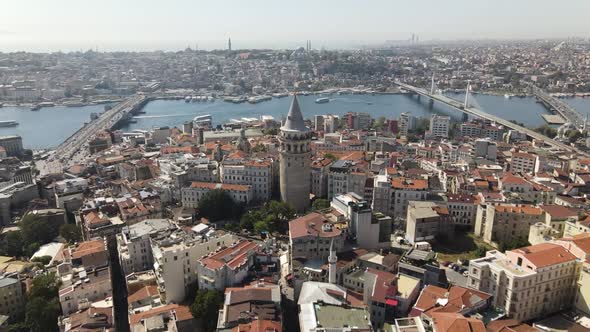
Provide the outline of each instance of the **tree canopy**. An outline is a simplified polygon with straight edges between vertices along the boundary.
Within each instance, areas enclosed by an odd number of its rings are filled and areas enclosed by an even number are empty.
[[[317,199],[313,202],[312,207],[312,209],[313,211],[325,209],[330,207],[330,202],[326,199]]]
[[[32,332],[36,332],[49,331],[47,332],[60,331],[56,323],[61,311],[58,296],[60,281],[53,272],[36,277],[33,281],[26,306],[25,324]]]
[[[0,249],[3,255],[15,257],[19,257],[24,254],[23,249],[23,239],[21,230],[17,230],[13,231],[7,233],[0,244]]]
[[[287,232],[288,228],[288,222],[295,217],[295,211],[291,206],[284,202],[275,201],[271,201],[266,203],[258,209],[249,211],[243,215],[240,221],[240,227],[243,229],[254,230],[258,232],[264,231],[275,232],[283,234]]]
[[[28,245],[35,243],[42,245],[51,242],[59,233],[59,229],[57,224],[54,224],[41,219],[32,214],[26,214],[23,218],[19,224],[20,229],[22,233],[23,238],[23,242]]]
[[[80,229],[77,225],[71,224],[63,224],[60,228],[59,232],[60,236],[61,236],[70,243],[80,242],[82,238]]]
[[[214,222],[222,220],[233,219],[239,217],[242,207],[235,203],[234,201],[228,193],[219,189],[215,189],[206,194],[198,203],[198,208],[200,215],[207,218],[211,221]]]
[[[199,290],[196,295],[193,303],[190,308],[190,310],[194,318],[201,321],[202,327],[204,331],[209,332],[215,331],[218,317],[218,311],[223,301],[223,297],[220,292],[213,290]]]

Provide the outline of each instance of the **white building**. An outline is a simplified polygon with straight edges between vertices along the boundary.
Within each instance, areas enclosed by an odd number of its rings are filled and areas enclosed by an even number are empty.
[[[112,291],[111,274],[108,255],[108,249],[104,240],[100,239],[80,243],[68,249],[69,254],[65,255],[65,260],[57,268],[57,273],[61,280],[61,286],[59,292],[59,299],[63,315],[68,315],[81,309],[88,307],[90,303],[105,299],[112,296]]]
[[[151,237],[158,233],[167,230],[171,232],[179,228],[169,220],[165,219],[148,219],[123,228],[121,233],[116,235],[117,243],[117,250],[119,254],[119,259],[123,273],[126,276],[134,272],[139,272],[151,269],[154,265],[151,247]]]
[[[248,274],[249,269],[254,265],[256,252],[259,247],[257,244],[246,240],[242,240],[234,245],[221,250],[208,256],[198,260],[196,265],[198,278],[198,289],[221,290],[238,284],[244,280]]]
[[[450,123],[450,116],[445,116],[433,115],[430,120],[430,129],[429,127],[430,132],[433,137],[442,138],[448,138]]]
[[[560,245],[545,243],[508,251],[504,254],[494,250],[488,251],[485,257],[470,261],[469,270],[468,287],[488,293],[493,296],[493,305],[504,310],[507,316],[520,322],[544,317],[572,306],[580,268],[576,261],[576,257]]]
[[[357,247],[368,249],[374,249],[386,247],[390,247],[391,241],[392,221],[390,217],[374,215],[370,206],[360,195],[351,192],[346,194],[335,196],[331,203],[332,207],[345,216],[349,221],[349,225],[348,229],[351,236],[356,239]]]
[[[405,112],[400,114],[398,122],[398,127],[400,135],[405,136],[407,136],[409,130],[413,130],[415,127],[415,118],[411,113]]]
[[[536,174],[539,169],[539,158],[537,155],[526,153],[518,152],[512,154],[510,164],[510,171],[514,173],[527,173]]]
[[[259,201],[266,201],[270,200],[272,193],[272,184],[273,174],[271,161],[267,160],[246,160],[239,163],[223,163],[220,167],[221,182],[225,184],[229,184],[248,185],[252,187],[253,199]]]
[[[217,232],[205,229],[199,229],[200,234],[193,232],[186,232],[182,230],[178,230],[172,233],[164,232],[158,234],[151,241],[151,246],[154,262],[153,267],[156,273],[158,287],[163,301],[167,303],[178,303],[182,302],[190,291],[196,287],[201,258],[214,252],[220,248],[228,247],[238,240],[234,235],[220,231]],[[203,289],[199,283],[199,289]]]

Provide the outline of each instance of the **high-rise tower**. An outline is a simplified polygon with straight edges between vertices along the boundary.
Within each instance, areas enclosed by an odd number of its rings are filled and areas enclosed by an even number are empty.
[[[296,95],[294,95],[287,118],[280,130],[279,139],[280,145],[279,149],[280,153],[280,192],[282,201],[286,202],[292,206],[298,212],[304,212],[309,206],[310,182],[310,153],[311,149],[310,144],[312,134],[309,128],[305,125]]]

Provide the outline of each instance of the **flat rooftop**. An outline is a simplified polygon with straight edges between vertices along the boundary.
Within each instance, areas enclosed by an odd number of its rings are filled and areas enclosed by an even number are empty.
[[[368,313],[366,310],[357,308],[345,308],[340,306],[320,304],[314,304],[314,309],[318,325],[324,328],[338,328],[347,327],[368,328],[370,324],[368,317]]]

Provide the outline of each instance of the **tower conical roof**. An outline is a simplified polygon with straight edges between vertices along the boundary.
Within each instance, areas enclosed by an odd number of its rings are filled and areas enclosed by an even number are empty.
[[[280,128],[284,130],[299,131],[307,131],[309,130],[305,125],[303,118],[296,95],[294,95],[292,101],[288,115],[284,125]]]

